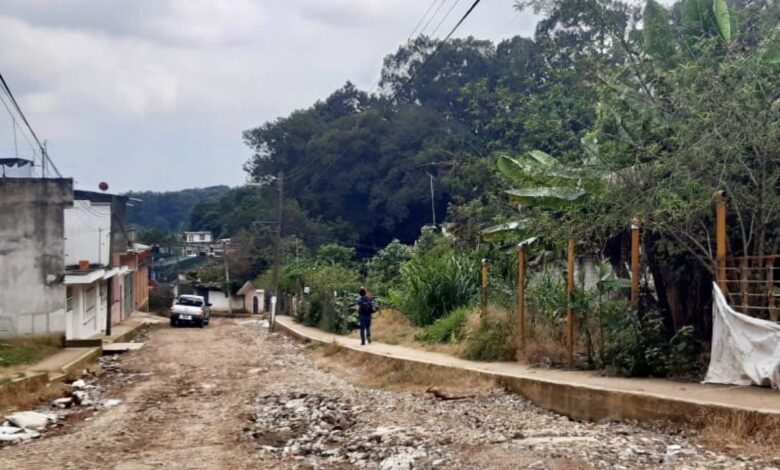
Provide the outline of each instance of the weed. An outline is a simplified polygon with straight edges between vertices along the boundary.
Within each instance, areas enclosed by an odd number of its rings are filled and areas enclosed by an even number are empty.
[[[471,307],[460,307],[449,314],[436,320],[434,323],[426,327],[415,336],[416,341],[431,343],[453,343],[459,341],[462,337],[462,333],[468,316],[472,309]]]
[[[514,343],[514,324],[506,313],[492,311],[484,318],[480,322],[479,326],[467,335],[465,348],[461,356],[466,359],[481,361],[503,361],[514,360],[516,355],[516,347]]]

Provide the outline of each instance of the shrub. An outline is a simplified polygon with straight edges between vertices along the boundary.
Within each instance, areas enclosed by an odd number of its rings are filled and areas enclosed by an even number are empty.
[[[671,375],[682,375],[695,371],[699,364],[697,358],[701,351],[701,345],[695,337],[693,328],[689,326],[681,328],[671,339],[667,339],[662,317],[659,312],[649,311],[641,320],[632,312],[626,312],[618,318],[611,319],[608,326],[604,359],[606,368],[615,374],[627,376],[648,376],[665,377]]]
[[[403,244],[397,240],[392,240],[386,247],[382,249],[373,257],[367,262],[368,275],[367,284],[375,292],[382,294],[386,294],[390,288],[396,284],[399,277],[402,264],[410,259],[412,255],[412,248]]]
[[[351,301],[360,285],[357,272],[340,265],[319,265],[306,272],[305,279],[306,284],[312,289],[308,297],[308,306],[304,308],[302,318],[303,323],[309,326],[318,326],[329,331],[344,332],[349,328],[350,318],[354,313],[349,307]]]
[[[514,360],[516,355],[516,348],[514,344],[514,327],[508,318],[495,318],[487,317],[482,320],[478,328],[469,334],[462,357],[466,359],[480,361],[503,361]]]
[[[449,314],[436,320],[433,324],[429,325],[416,335],[415,340],[430,343],[442,343],[455,342],[461,339],[461,335],[468,316],[472,309],[469,307],[460,307]]]
[[[479,290],[479,264],[468,257],[455,255],[451,249],[439,255],[416,256],[404,264],[401,269],[399,288],[392,297],[396,307],[407,315],[417,326],[426,326],[459,307],[471,304],[477,297]]]

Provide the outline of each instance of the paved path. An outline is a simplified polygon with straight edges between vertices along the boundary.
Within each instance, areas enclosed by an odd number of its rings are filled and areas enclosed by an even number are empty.
[[[746,410],[776,415],[780,415],[780,392],[764,388],[675,382],[661,379],[632,379],[602,376],[592,372],[540,369],[513,362],[477,362],[460,359],[449,355],[400,346],[376,343],[361,347],[358,339],[332,334],[298,324],[289,317],[278,317],[277,322],[282,326],[307,339],[328,343],[335,342],[348,348],[415,362],[452,367],[516,379],[533,386],[540,384],[553,386],[560,385],[597,392],[601,394],[615,394],[624,397],[628,395],[640,398],[647,397],[653,399],[649,406],[655,407],[666,402],[684,405],[724,407],[729,409]],[[681,405],[680,410],[692,408]],[[525,395],[521,389],[517,391]]]

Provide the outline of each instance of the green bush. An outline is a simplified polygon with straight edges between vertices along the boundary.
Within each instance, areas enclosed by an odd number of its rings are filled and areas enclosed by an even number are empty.
[[[408,261],[412,255],[412,248],[403,244],[397,240],[393,240],[384,248],[368,261],[367,266],[368,275],[367,278],[367,286],[370,286],[371,290],[381,295],[387,294],[390,288],[395,286],[400,275],[400,269],[404,262]]]
[[[697,360],[701,350],[701,345],[697,339],[691,326],[682,327],[671,339],[667,339],[662,317],[658,312],[652,311],[645,314],[641,320],[632,312],[625,312],[617,318],[612,318],[608,323],[605,344],[604,362],[606,369],[618,375],[629,376],[653,376],[657,377],[678,376],[695,372],[699,365]]]
[[[305,275],[305,282],[311,290],[307,298],[308,304],[302,316],[303,324],[320,327],[328,331],[343,332],[350,327],[350,317],[354,314],[349,307],[350,299],[358,289],[360,285],[358,275],[355,271],[340,265],[319,265],[308,270]]]
[[[450,248],[442,252],[425,256],[416,256],[401,266],[399,289],[391,296],[395,307],[409,317],[412,322],[419,326],[429,325],[439,318],[459,307],[471,304],[476,300],[479,292],[479,263],[465,256],[456,255]]]
[[[477,330],[473,332],[468,336],[465,348],[461,356],[466,359],[480,361],[506,361],[515,359],[516,349],[513,340],[513,327],[508,319],[503,319],[485,318],[481,322]]]
[[[463,328],[471,311],[471,307],[460,307],[449,314],[436,320],[434,323],[426,327],[414,337],[418,341],[432,343],[445,343],[458,341],[461,337]]]

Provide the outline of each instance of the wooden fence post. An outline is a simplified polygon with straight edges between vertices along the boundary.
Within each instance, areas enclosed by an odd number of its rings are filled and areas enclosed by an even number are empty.
[[[574,315],[572,301],[574,291],[575,249],[575,240],[571,237],[568,241],[567,286],[567,355],[569,368],[573,368],[574,362]]]
[[[526,340],[525,333],[525,287],[526,265],[526,249],[524,244],[520,244],[518,250],[518,295],[517,299],[518,307],[518,331],[520,342],[519,347],[521,352],[524,352]]]
[[[778,321],[777,312],[775,307],[774,276],[774,258],[770,258],[766,262],[766,267],[767,271],[766,282],[768,298],[767,306],[769,307],[769,314],[771,321]]]
[[[631,303],[634,308],[638,308],[639,302],[640,261],[640,231],[639,220],[635,218],[632,222],[631,227]]]
[[[716,206],[716,263],[717,265],[716,280],[725,297],[727,293],[726,258],[727,254],[726,223],[727,210],[723,191],[716,191],[713,196]]]
[[[482,259],[481,266],[481,308],[481,317],[485,317],[487,313],[488,297],[489,274],[489,270],[488,263],[487,259]]]

